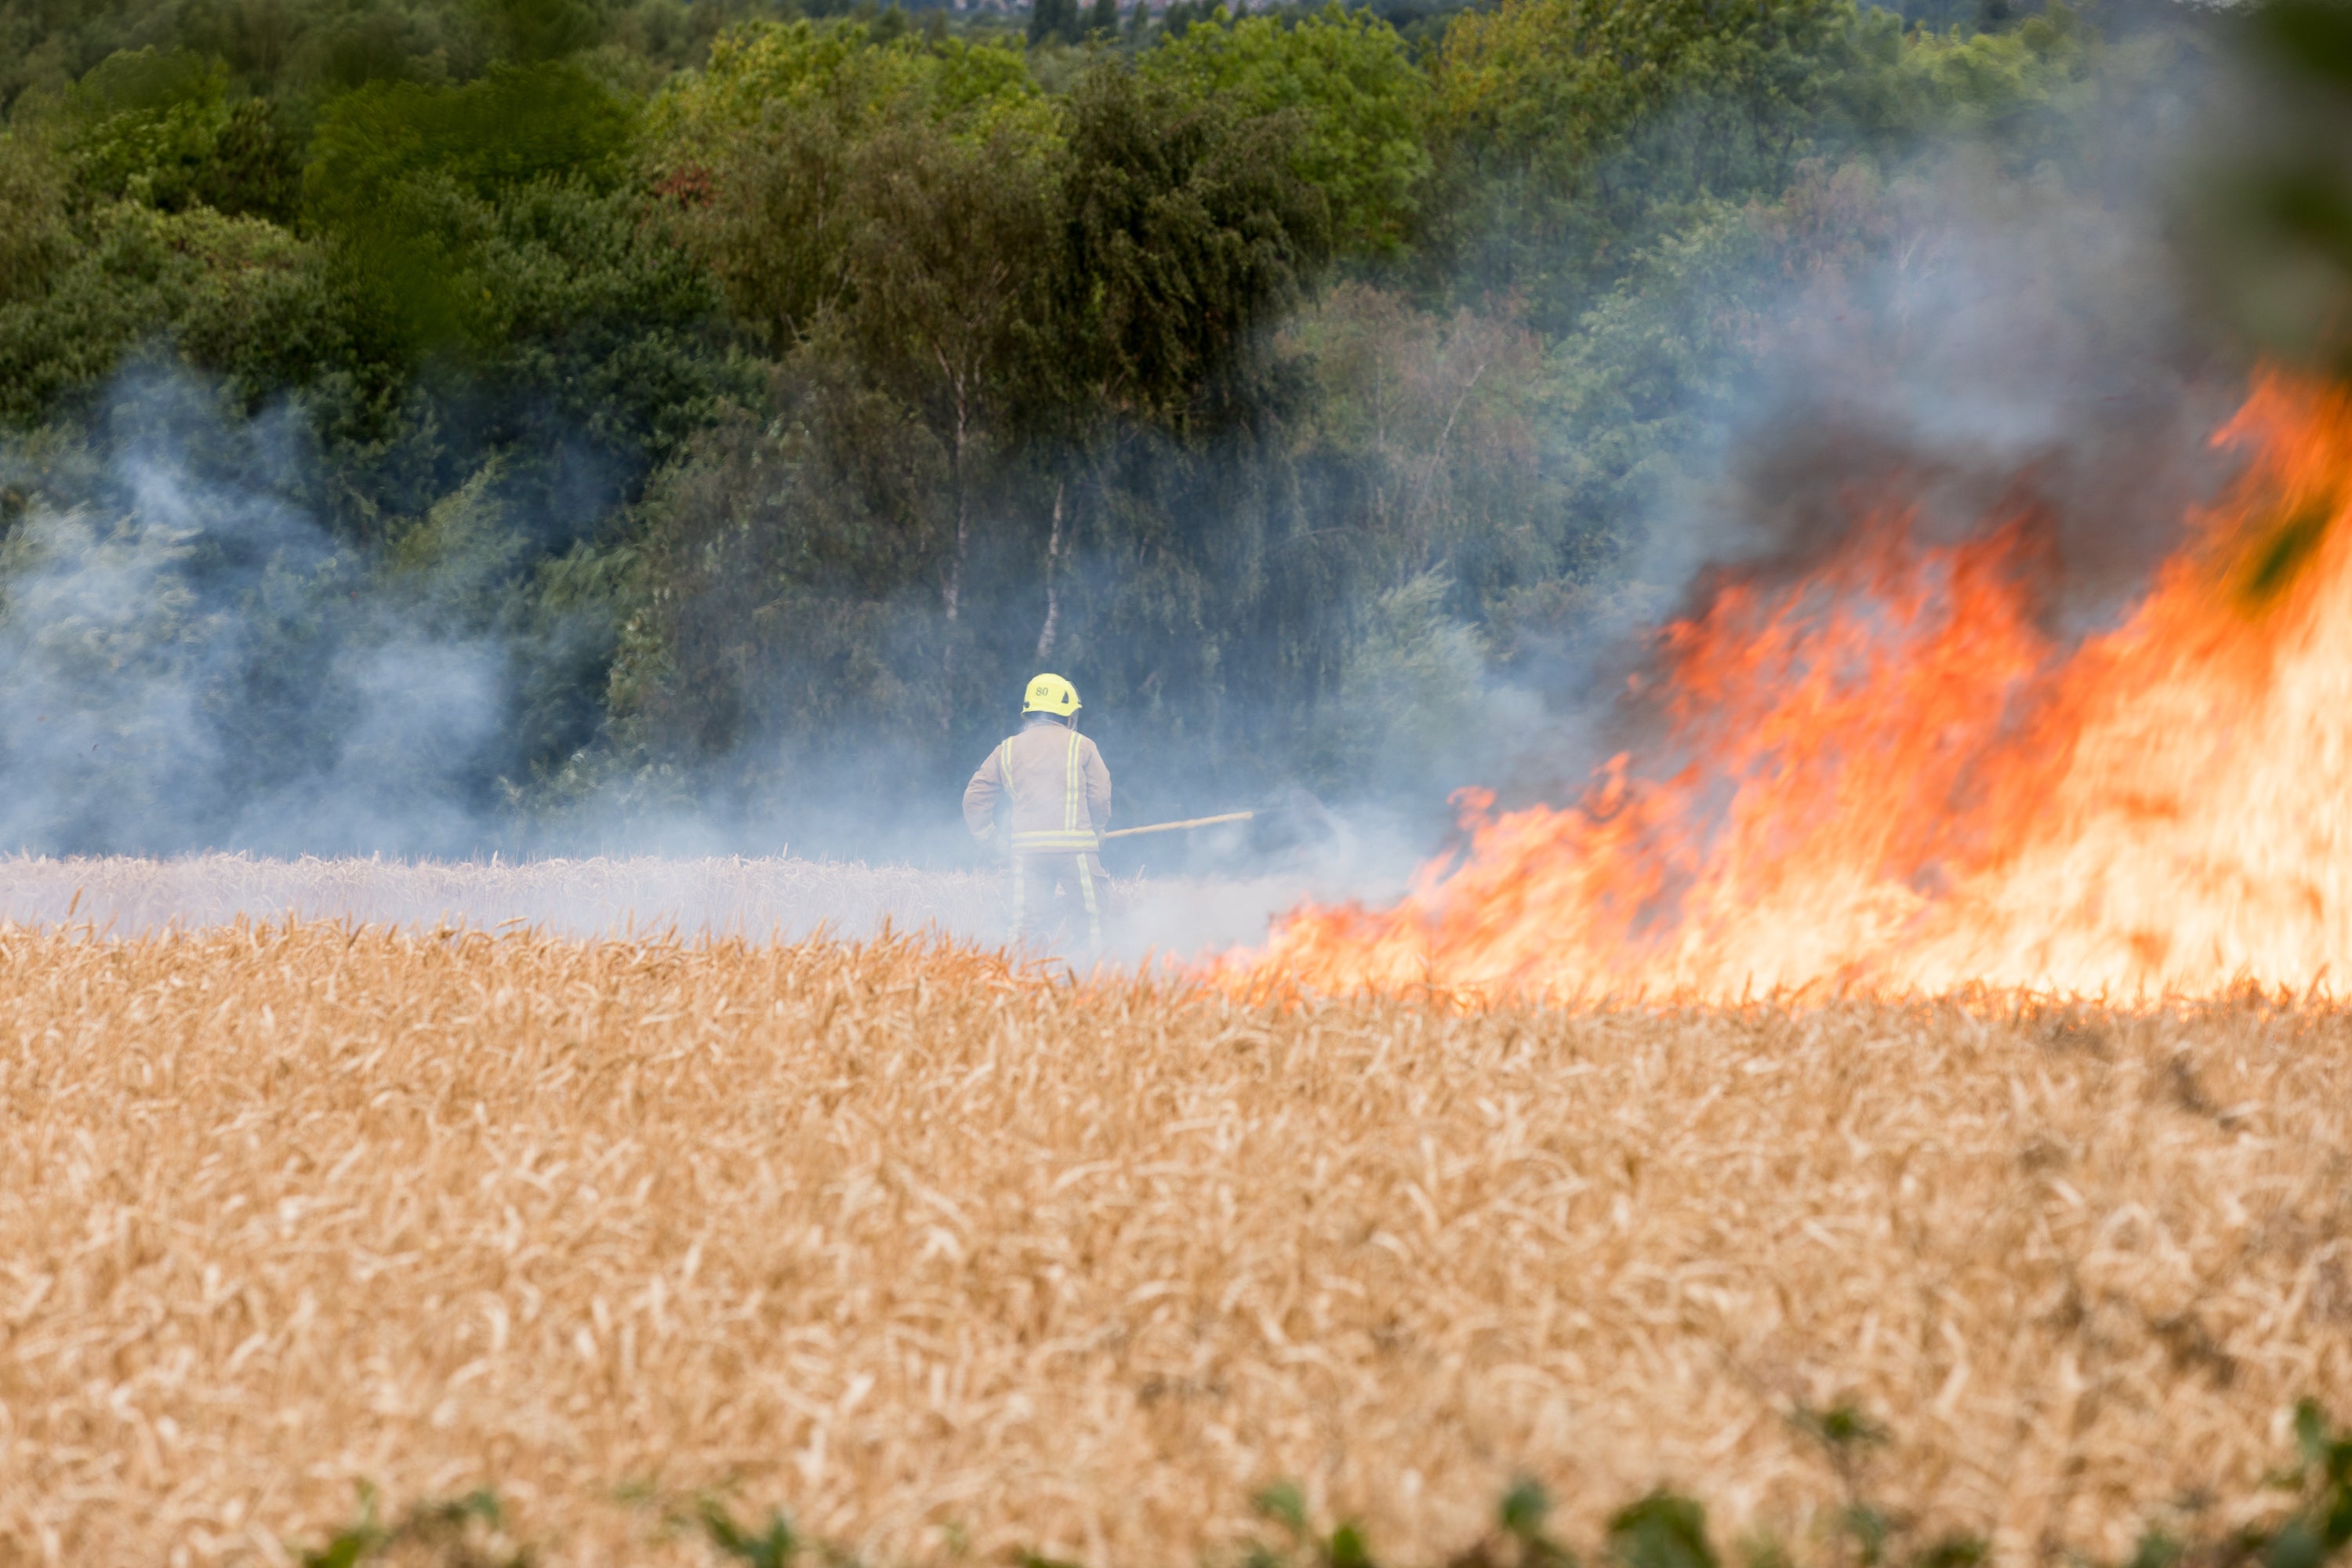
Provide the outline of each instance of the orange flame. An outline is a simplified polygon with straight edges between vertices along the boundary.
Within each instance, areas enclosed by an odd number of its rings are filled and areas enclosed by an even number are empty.
[[[1427,865],[1393,909],[1303,907],[1277,923],[1265,950],[1226,957],[1219,978],[1243,994],[1434,990],[1457,996],[1552,998],[1660,993],[1720,999],[1792,987],[1934,993],[1976,984],[2089,994],[2210,993],[2247,980],[2302,987],[2352,973],[2352,396],[2270,374],[2215,441],[2244,453],[2245,466],[2223,504],[2193,519],[2191,539],[2118,628],[2066,651],[2038,630],[2037,589],[2051,564],[2026,517],[2001,519],[1963,544],[1926,544],[1904,512],[1879,517],[1818,573],[1785,587],[1735,582],[1660,636],[1664,736],[1654,755],[1613,758],[1577,805],[1496,812],[1484,791],[1461,795],[1467,853]]]

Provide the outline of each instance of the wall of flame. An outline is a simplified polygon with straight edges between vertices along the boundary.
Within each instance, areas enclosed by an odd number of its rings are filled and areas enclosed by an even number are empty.
[[[1487,794],[1459,796],[1467,849],[1428,866],[1394,908],[1303,907],[1277,923],[1266,946],[1217,962],[1220,982],[1243,994],[1436,991],[1462,998],[1568,999],[1643,994],[1721,999],[1781,991],[1941,992],[1976,984],[2120,996],[2214,993],[2243,981],[2303,988],[2352,974],[2352,399],[2342,388],[2268,372],[2216,440],[2244,466],[2128,616],[2105,634],[2066,645],[2042,626],[2054,562],[2031,515],[1994,516],[1959,543],[1925,542],[1904,506],[1880,508],[1819,570],[1790,583],[1726,579],[1691,616],[1663,628],[1645,690],[1663,720],[1657,738],[1610,762],[1574,804],[1496,812]]]

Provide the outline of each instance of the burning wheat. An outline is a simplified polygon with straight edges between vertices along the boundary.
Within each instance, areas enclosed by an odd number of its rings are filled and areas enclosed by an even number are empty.
[[[2352,1016],[2246,996],[2145,1015],[1938,1003],[1614,1013],[1447,1010],[1378,999],[1265,1011],[1129,978],[1086,987],[1027,982],[991,957],[919,945],[709,945],[388,934],[317,925],[110,942],[18,931],[0,946],[0,1562],[273,1561],[351,1517],[362,1479],[396,1504],[494,1485],[551,1563],[694,1562],[707,1550],[625,1498],[729,1488],[882,1563],[995,1560],[1013,1547],[1126,1568],[1189,1564],[1239,1540],[1251,1488],[1284,1475],[1398,1556],[1426,1561],[1475,1536],[1500,1486],[1525,1468],[1564,1500],[1563,1532],[1589,1537],[1600,1511],[1659,1481],[1696,1491],[1726,1522],[1813,1550],[1851,1483],[1927,1531],[1982,1532],[2012,1563],[2074,1547],[2110,1555],[2197,1499],[2255,1499],[2294,1399],[2352,1385]],[[1892,1434],[1845,1479],[1801,1416],[1844,1404]]]
[[[1759,989],[1824,984],[1931,992],[1979,984],[2110,994],[2213,993],[2244,977],[2301,988],[2352,968],[2352,392],[2270,378],[2216,441],[2244,458],[2243,475],[2123,625],[2074,648],[2063,647],[2041,622],[2058,573],[2045,517],[2024,506],[1955,544],[1921,541],[1904,504],[1866,511],[1819,572],[1788,583],[1726,576],[1697,612],[1661,634],[1654,679],[1640,698],[1656,731],[1573,806],[1492,813],[1490,796],[1469,800],[1470,854],[1391,910],[1306,910],[1286,921],[1269,950],[1230,962],[1227,981],[1244,992],[1298,985],[1327,991],[1436,986],[1469,994],[1569,996],[1641,991],[1734,998]]]

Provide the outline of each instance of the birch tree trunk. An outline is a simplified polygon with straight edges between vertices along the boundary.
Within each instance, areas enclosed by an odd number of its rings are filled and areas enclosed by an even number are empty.
[[[967,560],[970,528],[970,510],[965,472],[965,458],[969,425],[967,402],[960,384],[955,394],[955,420],[950,466],[955,510],[954,543],[942,595],[945,616],[951,627],[959,619],[961,578]],[[949,658],[952,664],[952,644]]]
[[[1064,481],[1057,479],[1045,568],[1046,612],[1036,647],[1036,660],[1042,666],[1049,658],[1057,637],[1060,605],[1059,602],[1058,563],[1064,549]]]

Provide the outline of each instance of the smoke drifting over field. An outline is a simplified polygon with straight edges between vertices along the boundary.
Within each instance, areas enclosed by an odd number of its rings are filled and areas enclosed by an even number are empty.
[[[409,929],[529,930],[559,938],[802,939],[819,933],[856,939],[883,931],[925,931],[989,946],[1004,940],[1006,926],[1001,879],[992,869],[945,870],[776,858],[670,856],[411,862],[371,857],[278,858],[201,853],[173,858],[0,858],[0,922],[128,938],[263,920]],[[1362,883],[1309,870],[1252,878],[1113,877],[1103,889],[1112,959],[1186,958],[1202,948],[1251,942],[1303,895],[1340,896]],[[1037,942],[1026,953],[1055,973],[1067,971],[1051,942]]]
[[[1685,375],[1645,412],[1686,434],[1619,502],[1623,556],[1574,581],[1564,614],[1522,616],[1508,639],[1470,621],[1435,570],[1337,616],[1370,620],[1319,710],[1334,731],[1250,765],[1318,776],[1338,831],[1312,853],[1192,864],[1244,881],[1226,900],[1163,890],[1142,943],[1181,950],[1237,939],[1294,896],[1381,898],[1441,837],[1431,826],[1446,789],[1491,782],[1507,800],[1568,799],[1640,721],[1620,701],[1652,626],[1731,573],[1764,580],[1806,571],[1893,492],[1910,499],[1927,537],[1962,537],[2007,507],[2044,517],[2058,561],[2048,622],[2064,637],[2112,622],[2218,473],[2203,441],[2242,388],[2237,364],[2200,325],[2167,240],[2177,129],[2152,129],[2180,88],[2164,82],[2092,138],[2114,148],[2087,184],[2039,180],[1973,150],[1813,169],[1777,209],[1726,210],[1704,265],[1647,276],[1557,347],[1568,361],[1608,342],[1710,331],[1739,340],[1747,367],[1727,380]],[[953,801],[964,713],[945,714],[920,747],[851,708],[826,731],[782,733],[753,715],[712,754],[552,779],[531,696],[551,667],[603,668],[616,633],[610,604],[551,615],[484,606],[481,585],[513,564],[467,542],[419,554],[353,542],[321,522],[320,481],[295,410],[248,422],[217,414],[201,384],[152,371],[122,381],[104,407],[81,471],[35,445],[0,458],[26,503],[6,546],[6,612],[0,618],[0,847],[46,854],[488,856],[820,853],[971,869]],[[1121,783],[1121,822],[1262,804],[1192,755],[1140,698],[1088,713]],[[1573,450],[1603,421],[1603,405],[1656,390],[1593,373],[1553,402],[1528,399],[1552,446]],[[755,594],[696,601],[693,616],[822,626],[809,605]],[[705,901],[656,878],[611,905],[693,927]],[[1065,585],[1106,578],[1118,552],[1074,538],[1059,565]],[[1184,840],[1150,841],[1117,870],[1188,868]],[[492,879],[457,900],[469,919],[531,912],[496,906]],[[1228,662],[1276,664],[1272,645],[1228,649]],[[569,740],[584,757],[612,739],[591,723]],[[1025,645],[1027,625],[980,636]],[[906,620],[904,594],[872,613]],[[1426,501],[1437,449],[1412,491]],[[761,798],[747,777],[789,786]]]
[[[160,375],[128,383],[111,402],[106,468],[79,479],[79,501],[62,508],[42,487],[9,542],[5,616],[0,619],[0,844],[53,853],[174,853],[218,846],[272,853],[465,854],[499,839],[484,812],[513,654],[492,637],[463,635],[436,615],[434,583],[380,588],[367,563],[300,510],[283,423],[236,428],[211,415],[194,384]]]
[[[0,920],[83,926],[116,936],[265,915],[418,927],[514,923],[580,936],[659,930],[759,937],[924,928],[988,942],[1005,930],[996,877],[968,850],[950,795],[927,822],[887,821],[846,788],[801,803],[793,826],[813,828],[814,853],[885,844],[910,865],[742,859],[788,849],[784,826],[730,809],[633,801],[621,780],[551,816],[516,808],[514,710],[548,635],[468,618],[467,561],[416,567],[338,542],[299,500],[313,488],[293,419],[226,420],[193,378],[149,372],[118,388],[79,468],[23,447],[0,456],[0,482],[31,498],[5,544],[5,615],[0,615],[0,843],[16,851]],[[1289,858],[1285,874],[1206,880],[1175,876],[1200,849],[1235,854],[1239,838],[1192,847],[1177,837],[1115,859],[1114,874],[1158,873],[1150,886],[1119,880],[1108,892],[1123,955],[1250,941],[1297,898],[1386,892],[1412,858],[1403,842],[1349,826],[1317,857]]]

